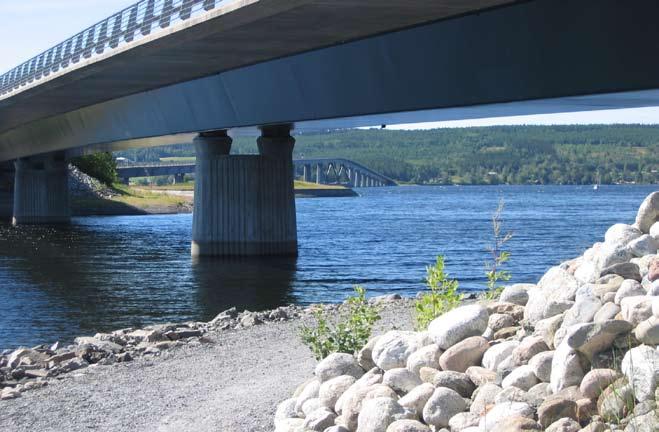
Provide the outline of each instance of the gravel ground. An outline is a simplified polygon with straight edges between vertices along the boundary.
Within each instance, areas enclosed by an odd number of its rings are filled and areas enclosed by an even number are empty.
[[[109,366],[94,366],[82,371],[63,375],[61,380],[53,380],[48,386],[24,393],[21,398],[0,402],[0,431],[51,431],[55,432],[96,431],[219,432],[272,431],[274,414],[277,403],[289,397],[298,384],[311,377],[315,362],[309,350],[298,340],[299,319],[287,322],[267,324],[250,328],[208,334],[214,343],[176,348],[157,357],[143,357],[128,363],[120,363]],[[410,301],[397,301],[385,305],[375,333],[395,328],[412,329]]]

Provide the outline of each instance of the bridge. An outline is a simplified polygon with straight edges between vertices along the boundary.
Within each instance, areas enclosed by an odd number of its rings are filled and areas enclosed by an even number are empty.
[[[354,187],[371,187],[394,186],[398,185],[395,181],[368,168],[356,162],[340,158],[323,158],[319,159],[301,159],[293,161],[294,169],[294,177],[298,177],[307,182],[314,182],[318,184],[339,184]],[[195,172],[195,163],[160,162],[152,163],[118,163],[117,174],[123,183],[128,184],[130,178],[139,177],[166,176],[174,176],[176,183],[182,182],[185,174],[191,174]]]
[[[659,3],[653,0],[522,0],[142,0],[0,75],[0,161],[12,161],[15,168],[11,216],[13,223],[68,223],[70,216],[66,183],[66,159],[84,153],[194,141],[197,152],[195,192],[197,203],[193,219],[192,253],[196,255],[238,255],[297,254],[297,243],[292,156],[296,134],[341,128],[458,119],[653,106],[659,106],[659,56],[654,55],[659,34]],[[255,135],[259,155],[231,155],[231,137],[237,134]]]

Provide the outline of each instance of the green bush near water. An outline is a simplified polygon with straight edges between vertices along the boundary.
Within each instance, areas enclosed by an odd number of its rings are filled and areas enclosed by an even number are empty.
[[[444,256],[438,256],[434,265],[426,267],[426,283],[428,291],[422,293],[415,303],[414,316],[416,324],[417,330],[422,331],[426,329],[432,320],[458,306],[463,299],[463,295],[457,292],[459,284],[457,280],[451,279],[445,271],[445,263]]]
[[[112,154],[108,152],[102,152],[78,157],[71,160],[71,163],[84,173],[92,177],[97,179],[108,186],[112,186],[117,180],[116,162]]]

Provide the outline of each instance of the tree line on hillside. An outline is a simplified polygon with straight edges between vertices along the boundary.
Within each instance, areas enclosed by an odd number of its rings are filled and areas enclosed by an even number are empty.
[[[506,126],[405,131],[372,129],[366,130],[351,130],[296,135],[295,158],[340,157],[354,160],[398,181],[425,184],[536,184],[659,183],[659,126],[633,125],[569,126]],[[162,147],[130,150],[116,154],[137,161],[156,161],[164,157],[194,156],[194,148],[189,144]],[[255,139],[248,137],[236,137],[231,153],[240,154],[257,153]]]

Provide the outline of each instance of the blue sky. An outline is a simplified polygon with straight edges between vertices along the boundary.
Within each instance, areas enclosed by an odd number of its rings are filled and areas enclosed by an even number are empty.
[[[136,0],[0,0],[0,16],[2,20],[0,31],[0,73],[6,71],[121,9],[133,4]],[[642,108],[560,114],[522,116],[487,119],[425,123],[391,126],[398,129],[412,129],[442,127],[484,126],[502,124],[580,124],[603,123],[635,123],[654,124],[659,123],[659,108]]]

